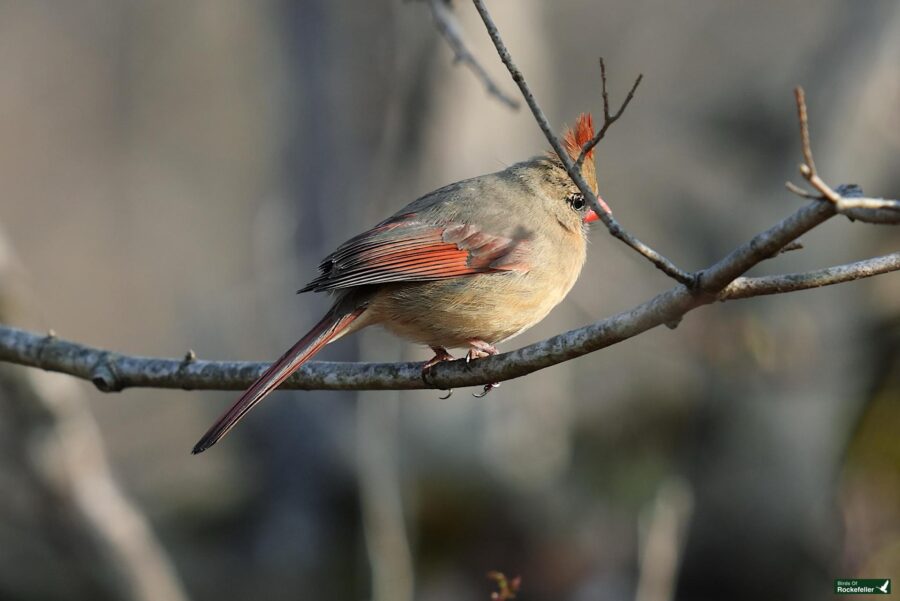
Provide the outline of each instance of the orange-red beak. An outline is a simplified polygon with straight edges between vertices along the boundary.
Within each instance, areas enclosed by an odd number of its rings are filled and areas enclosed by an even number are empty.
[[[599,215],[592,209],[585,214],[583,221],[585,223],[590,223],[600,220]],[[610,215],[613,213],[609,207],[601,197],[597,196],[597,199],[602,208]]]

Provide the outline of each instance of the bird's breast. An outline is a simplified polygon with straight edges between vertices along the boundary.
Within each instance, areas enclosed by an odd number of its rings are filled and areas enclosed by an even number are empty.
[[[406,339],[431,346],[465,347],[472,338],[494,343],[508,339],[528,329],[544,318],[568,293],[576,281],[584,262],[584,246],[564,250],[556,248],[556,257],[534,256],[527,272],[489,273],[428,282],[416,282],[386,285],[373,298],[370,308],[377,320],[393,333]]]

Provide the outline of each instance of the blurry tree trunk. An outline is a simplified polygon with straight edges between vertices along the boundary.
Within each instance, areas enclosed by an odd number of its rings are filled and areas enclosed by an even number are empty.
[[[38,532],[29,533],[29,538],[40,539],[66,560],[59,572],[42,564],[35,568],[43,582],[26,585],[22,595],[43,589],[51,596],[62,595],[70,599],[116,599],[134,601],[182,601],[187,598],[171,563],[141,512],[123,495],[110,471],[98,428],[76,381],[48,373],[0,364],[0,414],[6,431],[2,443],[5,460],[10,463],[17,492],[35,500],[29,509]],[[11,250],[0,232],[0,320],[6,320],[20,299],[11,298],[18,279]]]
[[[434,37],[424,7],[396,5],[386,0],[350,5],[322,0],[279,3],[277,8],[282,26],[286,84],[280,121],[290,124],[285,134],[281,213],[284,220],[297,226],[292,238],[296,261],[284,256],[280,271],[296,290],[312,277],[319,260],[335,245],[404,202],[388,195],[403,195],[404,169],[415,170],[419,135],[417,126],[427,109],[417,103],[431,79],[427,67],[433,59]],[[263,466],[263,506],[256,511],[254,552],[273,587],[261,596],[304,594],[316,589],[322,598],[352,598],[370,594],[359,584],[367,581],[368,564],[357,561],[364,541],[359,525],[359,490],[354,467],[356,449],[354,392],[308,392],[291,394],[296,402],[273,401],[249,429]],[[295,313],[271,315],[272,331],[288,329],[297,338],[326,310],[330,297],[310,294],[297,299]],[[359,360],[358,340],[346,339],[326,351],[330,358],[348,361]],[[339,553],[322,556],[322,548],[339,549]],[[416,29],[405,25],[418,20],[423,26]],[[347,49],[367,48],[367,52],[352,52]]]

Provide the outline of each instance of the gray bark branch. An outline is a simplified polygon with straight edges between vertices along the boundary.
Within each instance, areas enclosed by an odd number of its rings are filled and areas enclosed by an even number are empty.
[[[890,254],[849,264],[826,268],[809,272],[750,278],[738,277],[720,293],[719,300],[735,300],[764,295],[787,293],[843,283],[900,270],[900,251]]]
[[[362,363],[312,362],[303,366],[282,387],[291,389],[352,390],[395,390],[462,387],[514,379],[610,346],[663,324],[677,323],[686,313],[711,302],[787,292],[835,284],[900,270],[900,252],[851,264],[805,273],[753,278],[738,277],[753,266],[773,256],[798,237],[836,214],[833,204],[814,200],[768,230],[758,235],[700,274],[697,287],[692,290],[683,285],[678,285],[633,308],[588,325],[512,351],[466,364],[462,361],[442,363],[432,368],[429,387],[421,378],[422,363]],[[194,358],[174,359],[129,356],[64,340],[52,335],[41,335],[0,325],[0,360],[67,374],[91,381],[102,391],[111,392],[133,387],[170,388],[192,390],[241,390],[249,386],[267,367],[267,363],[207,361]]]

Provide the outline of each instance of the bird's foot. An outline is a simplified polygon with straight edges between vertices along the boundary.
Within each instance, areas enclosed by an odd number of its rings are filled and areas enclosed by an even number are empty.
[[[431,368],[441,362],[454,360],[454,358],[444,347],[430,347],[435,354],[433,358],[424,363],[422,370],[424,379],[426,372],[431,371]]]
[[[433,386],[433,384],[429,381],[432,368],[439,363],[454,360],[454,358],[444,347],[430,347],[435,354],[435,356],[423,365],[421,377],[424,383],[429,386]],[[447,395],[438,397],[442,400],[449,398],[454,393],[452,388],[447,391]]]
[[[498,349],[492,345],[482,340],[476,339],[469,340],[470,348],[466,355],[466,360],[467,366],[472,360],[495,355],[499,353]],[[485,384],[481,393],[473,393],[474,398],[482,398],[488,394],[491,390],[500,386],[500,382]]]
[[[484,341],[476,339],[469,340],[470,348],[466,355],[466,363],[470,363],[472,360],[486,357],[498,354],[500,352],[494,346]]]

